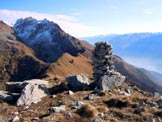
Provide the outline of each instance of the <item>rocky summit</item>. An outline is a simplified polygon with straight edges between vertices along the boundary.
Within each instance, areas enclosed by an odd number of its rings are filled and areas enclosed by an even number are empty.
[[[16,35],[20,40],[22,42],[32,48],[35,52],[37,57],[42,60],[46,62],[53,62],[55,61],[66,52],[74,56],[75,56],[79,53],[84,53],[90,51],[90,50],[91,49],[85,48],[84,43],[86,43],[87,42],[83,42],[72,36],[64,32],[56,23],[48,21],[47,19],[41,20],[37,20],[31,17],[27,17],[29,18],[22,19],[18,19],[15,24],[13,28],[14,28]],[[89,48],[92,48],[91,47],[88,43],[85,45],[89,45]]]

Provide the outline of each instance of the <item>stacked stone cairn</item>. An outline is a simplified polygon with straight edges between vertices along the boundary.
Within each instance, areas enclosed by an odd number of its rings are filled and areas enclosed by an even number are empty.
[[[103,90],[108,90],[112,89],[117,86],[119,86],[124,82],[125,78],[125,76],[123,76],[118,72],[115,71],[115,66],[113,65],[113,61],[112,46],[109,44],[105,42],[99,42],[94,45],[96,46],[93,52],[92,58],[93,64],[93,75],[94,79],[96,82],[97,88]]]

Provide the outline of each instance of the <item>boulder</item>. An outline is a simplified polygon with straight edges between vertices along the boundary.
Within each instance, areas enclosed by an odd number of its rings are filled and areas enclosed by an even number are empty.
[[[48,81],[37,79],[31,79],[33,80],[28,80],[21,82],[6,82],[6,90],[12,93],[21,93],[25,86],[30,83],[31,84],[42,84],[46,86],[47,88],[49,84]]]
[[[70,86],[71,90],[75,91],[79,90],[83,90],[87,89],[89,84],[89,80],[87,76],[83,74],[79,74],[77,75],[66,77],[67,82],[68,80],[68,85]]]
[[[36,103],[40,101],[41,99],[42,98],[48,95],[49,93],[47,86],[48,88],[48,81],[41,80],[37,79],[33,79],[35,80],[24,81],[23,84],[26,84],[23,90],[22,91],[21,95],[17,101],[17,106],[24,105],[30,105],[32,103]]]
[[[99,89],[104,90],[109,90],[114,88],[115,87],[123,85],[122,84],[125,80],[125,76],[119,75],[110,75],[112,76],[107,75],[103,75],[99,80],[98,85]]]

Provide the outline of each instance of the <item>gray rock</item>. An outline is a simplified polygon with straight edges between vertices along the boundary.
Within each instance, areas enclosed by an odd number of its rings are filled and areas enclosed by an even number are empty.
[[[159,106],[162,105],[162,99],[161,99],[157,101],[157,103]]]
[[[85,105],[85,103],[81,101],[75,101],[77,102],[73,104],[71,108],[72,109],[78,109]]]
[[[94,94],[89,94],[88,97],[89,100],[93,100],[94,98]]]
[[[94,122],[104,122],[99,118],[95,118],[91,121]]]
[[[125,89],[126,93],[131,94],[131,93],[130,89],[126,89],[126,91]]]
[[[13,115],[19,115],[19,112],[12,112]]]
[[[161,97],[160,93],[156,92],[154,93],[154,97],[161,98],[162,98],[162,95]]]
[[[14,97],[13,96],[8,93],[10,92],[4,91],[1,90],[0,93],[0,101],[10,101],[14,100]]]
[[[78,101],[74,104],[80,108],[85,105],[85,103],[81,101]]]
[[[72,118],[72,114],[69,112],[68,111],[65,115],[66,118]]]
[[[124,91],[119,91],[119,95],[131,96],[129,95],[132,95]]]
[[[66,105],[62,105],[58,107],[52,107],[52,112],[56,113],[60,113],[61,112],[66,111],[65,106]]]
[[[56,95],[52,95],[52,98],[56,98],[58,96]]]
[[[24,109],[24,110],[28,110],[29,108],[29,106],[25,106]]]
[[[33,80],[26,81],[23,83],[27,84],[23,90],[20,97],[19,98],[17,102],[17,106],[24,105],[30,105],[32,103],[36,103],[40,101],[41,99],[42,98],[48,95],[49,93],[48,88],[47,90],[48,82],[48,81],[41,80],[37,79]]]
[[[158,107],[158,104],[155,102],[150,101],[146,103],[148,104],[152,107]]]
[[[68,93],[69,95],[73,95],[75,93],[73,91],[69,90]]]
[[[145,106],[147,104],[143,101],[142,101],[138,104],[141,106]]]
[[[136,108],[134,111],[134,114],[139,114],[143,111],[139,108]]]
[[[151,118],[147,121],[150,122],[156,122],[156,120],[152,118]]]
[[[36,117],[31,120],[33,121],[35,120],[39,122],[40,120],[40,118],[38,117]]]
[[[78,109],[79,107],[74,105],[70,107],[72,108],[70,109]]]
[[[104,117],[104,113],[99,113],[99,115],[102,119]]]
[[[114,75],[108,76],[110,75],[105,75],[100,78],[98,83],[99,89],[104,90],[109,90],[114,88],[114,87],[122,85],[122,84],[125,80],[125,76],[118,75]]]
[[[17,116],[15,116],[12,120],[12,122],[18,122],[19,121],[19,117]]]
[[[66,79],[68,82],[68,84],[73,91],[82,90],[87,89],[89,84],[89,80],[88,77],[83,74],[79,74],[77,75],[66,77]]]

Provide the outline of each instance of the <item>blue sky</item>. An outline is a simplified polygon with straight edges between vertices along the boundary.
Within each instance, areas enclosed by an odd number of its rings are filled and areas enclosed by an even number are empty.
[[[32,16],[38,19],[46,18],[57,23],[67,32],[75,36],[80,37],[109,34],[114,33],[120,33],[143,32],[162,32],[162,0],[2,0],[0,3],[0,19],[10,24],[14,24],[17,18],[23,18],[28,16]]]

